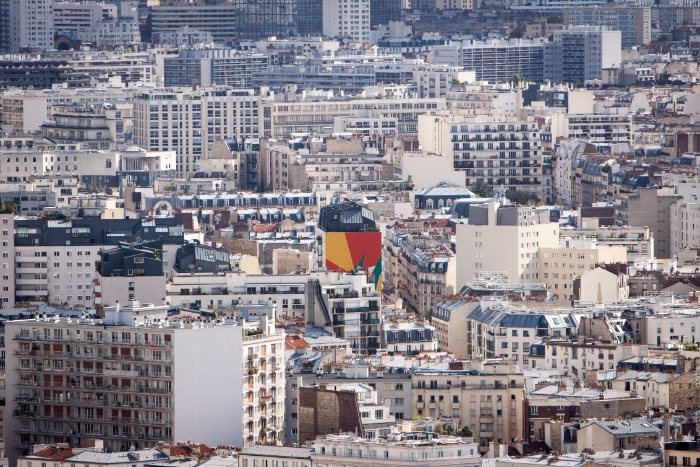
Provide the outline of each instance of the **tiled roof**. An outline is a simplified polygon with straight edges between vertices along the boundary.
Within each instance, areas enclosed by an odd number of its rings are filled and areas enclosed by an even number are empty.
[[[71,457],[73,453],[72,449],[68,448],[62,448],[54,446],[49,446],[45,448],[32,454],[30,457],[49,459],[55,460],[62,461],[69,457]]]
[[[309,348],[309,346],[304,339],[296,336],[287,336],[285,340],[285,349],[292,349]]]

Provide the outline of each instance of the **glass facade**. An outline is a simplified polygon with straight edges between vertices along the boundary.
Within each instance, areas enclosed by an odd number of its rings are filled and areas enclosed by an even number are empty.
[[[401,0],[370,0],[370,27],[373,28],[378,25],[387,25],[391,21],[401,21]]]
[[[271,36],[282,37],[289,37],[298,35],[298,8],[299,0],[238,0],[236,4],[237,21],[237,29],[238,37],[242,39],[256,39],[267,38]]]
[[[298,34],[301,36],[323,36],[323,0],[298,0]]]

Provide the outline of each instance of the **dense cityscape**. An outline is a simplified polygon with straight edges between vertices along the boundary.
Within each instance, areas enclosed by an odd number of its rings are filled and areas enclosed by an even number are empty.
[[[0,467],[525,467],[699,467],[700,455],[700,0],[0,0]]]

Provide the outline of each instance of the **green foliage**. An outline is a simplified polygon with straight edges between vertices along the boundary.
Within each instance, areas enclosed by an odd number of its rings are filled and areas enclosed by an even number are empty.
[[[467,425],[465,425],[465,426],[460,429],[459,431],[460,436],[469,437],[473,436],[473,432],[469,426]]]
[[[609,164],[607,162],[601,169],[602,172],[605,173],[609,173],[611,170],[611,168]]]
[[[0,210],[2,213],[6,213],[15,214],[17,210],[17,206],[15,202],[10,200],[3,204]]]
[[[471,186],[470,191],[474,192],[478,197],[483,198],[489,198],[494,196],[494,191],[493,187],[485,182],[481,179],[479,179]]]
[[[667,34],[662,34],[657,37],[657,39],[653,41],[656,42],[670,42],[671,40],[670,36]]]
[[[527,83],[527,79],[519,73],[515,73],[508,81],[511,85],[513,88],[518,87],[522,84],[526,84]]]
[[[47,219],[50,220],[61,220],[65,219],[65,215],[59,212],[53,211],[49,213],[48,212]]]
[[[690,351],[697,351],[698,349],[698,345],[694,344],[689,344],[685,346],[685,350]]]
[[[547,19],[547,23],[550,24],[563,24],[563,18],[559,16],[551,16]]]
[[[534,205],[542,201],[533,193],[527,192],[519,190],[508,190],[505,195],[507,199],[513,203],[523,205]]]
[[[524,34],[524,29],[520,26],[518,26],[511,31],[509,35],[509,38],[522,38]]]

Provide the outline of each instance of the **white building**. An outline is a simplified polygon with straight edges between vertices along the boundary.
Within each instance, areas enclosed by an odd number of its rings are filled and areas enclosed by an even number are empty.
[[[323,3],[323,36],[347,38],[355,41],[366,42],[370,42],[370,0],[354,0],[349,3],[338,0],[325,0]]]
[[[138,449],[153,447],[160,441],[174,443],[178,440],[197,439],[210,445],[243,445],[244,431],[241,421],[244,405],[242,388],[261,389],[260,380],[276,380],[284,388],[284,373],[271,378],[267,370],[256,377],[243,375],[250,362],[276,354],[262,351],[268,336],[277,336],[272,320],[257,323],[262,334],[246,337],[248,326],[237,325],[233,318],[214,321],[168,321],[166,307],[138,307],[106,308],[104,321],[52,317],[34,320],[13,321],[6,327],[8,355],[12,355],[10,367],[18,369],[7,374],[7,399],[14,404],[13,418],[6,420],[6,443],[13,448],[8,456],[12,462],[34,444],[54,444],[59,441],[75,446],[87,439],[104,439],[106,448],[117,451],[133,444]],[[217,384],[211,384],[213,374],[217,374]],[[202,358],[207,355],[217,355],[216,359]],[[262,431],[257,426],[256,435]]]
[[[484,205],[475,205],[470,208],[469,224],[457,224],[456,243],[461,246],[457,250],[457,287],[460,287],[483,271],[506,271],[509,282],[542,282],[539,273],[539,248],[559,248],[559,222],[551,222],[549,209],[509,206],[501,206],[497,201]]]
[[[607,30],[607,26],[570,26],[566,29],[553,32],[553,42],[546,45],[545,50],[545,77],[555,82],[572,82],[603,78],[603,69],[618,68],[622,63],[621,50],[621,31]]]
[[[206,159],[216,140],[242,139],[246,137],[257,138],[262,128],[262,116],[259,110],[260,97],[254,95],[253,90],[236,90],[228,88],[215,88],[195,91],[181,92],[158,90],[138,95],[134,102],[134,138],[136,145],[151,151],[177,151],[177,173],[179,178],[194,174],[199,159]]]
[[[92,24],[88,27],[79,29],[76,34],[79,40],[92,43],[97,47],[114,46],[130,44],[136,44],[141,42],[139,27],[139,23],[130,18],[108,18],[108,19]]]
[[[10,0],[10,42],[13,52],[18,52],[20,47],[37,47],[43,50],[54,49],[54,37],[53,0],[35,0],[31,1],[23,0]]]
[[[480,116],[474,117],[442,114],[438,115],[422,115],[418,117],[418,137],[422,148],[426,151],[441,154],[452,160],[454,169],[464,172],[466,187],[472,185],[479,180],[492,185],[505,185],[507,189],[526,191],[540,194],[541,189],[543,156],[538,125],[534,120],[522,121],[513,118]]]
[[[98,2],[55,1],[53,7],[53,15],[56,34],[61,35],[67,35],[74,38],[78,30],[82,28],[89,28],[106,18],[111,17],[117,17],[117,6]]]

